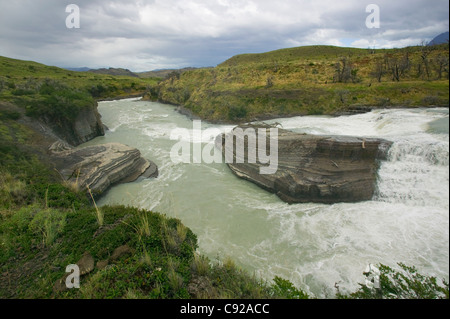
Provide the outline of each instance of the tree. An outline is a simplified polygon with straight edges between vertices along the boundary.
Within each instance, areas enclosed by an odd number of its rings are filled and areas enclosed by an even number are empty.
[[[432,52],[433,51],[433,47],[431,46],[427,46],[423,41],[421,47],[421,52],[420,56],[421,58],[421,62],[418,67],[418,76],[423,78],[426,74],[427,79],[430,79],[431,75],[430,65],[429,56]]]
[[[402,76],[403,77],[406,73],[406,72],[410,70],[411,66],[411,62],[409,56],[409,52],[406,52],[402,58],[400,59],[396,56],[387,57],[387,62],[388,68],[390,71],[392,75],[392,81],[396,81],[399,82]]]
[[[273,78],[272,76],[268,76],[266,82],[266,88],[271,88],[273,85]]]
[[[339,62],[335,64],[335,71],[334,82],[342,83],[346,83],[350,81],[354,82],[355,84],[358,80],[357,74],[359,69],[355,69],[350,61],[348,57],[343,57]]]
[[[380,83],[383,76],[386,72],[385,67],[383,61],[379,60],[375,63],[375,65],[373,71],[371,72],[371,76],[375,78]]]
[[[441,80],[444,72],[447,74],[446,78],[449,79],[449,57],[441,54],[439,54],[434,60],[435,69],[438,75],[438,79]]]

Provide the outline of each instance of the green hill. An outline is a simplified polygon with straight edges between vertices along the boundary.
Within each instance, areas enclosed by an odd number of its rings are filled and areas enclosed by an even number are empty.
[[[333,114],[376,107],[396,107],[449,106],[448,61],[449,52],[448,44],[429,47],[422,46],[385,50],[342,48],[330,46],[313,46],[285,49],[259,54],[244,54],[233,57],[214,68],[187,71],[181,74],[175,74],[150,90],[147,95],[148,99],[179,105],[204,119],[213,121],[236,122],[284,116],[316,114]]]
[[[0,56],[0,98],[3,100],[13,100],[13,96],[32,95],[36,93],[40,85],[45,81],[50,80],[59,84],[67,86],[90,93],[96,99],[127,96],[128,95],[143,93],[149,85],[154,85],[158,79],[140,79],[131,73],[126,76],[122,75],[104,74],[97,74],[90,72],[81,72],[71,71],[53,66],[49,66],[34,62],[13,59]]]
[[[140,72],[136,73],[139,77],[144,78],[161,78],[161,79],[165,78],[171,74],[172,73],[182,73],[190,70],[194,70],[198,68],[188,67],[187,68],[177,69],[166,69],[156,70],[144,72]]]
[[[119,68],[111,68],[105,69],[107,68],[103,68],[99,69],[92,69],[87,71],[89,72],[99,74],[118,76],[138,77],[140,77],[138,75],[134,73],[127,69]]]

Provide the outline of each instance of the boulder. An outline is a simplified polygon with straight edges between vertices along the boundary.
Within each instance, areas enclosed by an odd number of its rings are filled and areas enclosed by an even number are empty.
[[[109,264],[109,261],[107,260],[100,260],[102,261],[98,261],[96,265],[96,266],[98,270],[102,270],[106,268]]]
[[[267,167],[267,164],[261,164],[259,160],[252,164],[247,160],[242,163],[236,162],[236,146],[240,138],[245,140],[245,154],[252,152],[258,153],[258,142],[255,149],[247,144],[248,138],[238,135],[231,148],[224,142],[239,128],[243,130],[254,128],[259,141],[258,129],[266,129],[266,153],[269,157],[269,146],[273,141],[268,127],[260,127],[248,125],[235,128],[231,133],[223,134],[216,139],[216,145],[221,148],[224,154],[228,151],[233,154],[233,163],[228,163],[229,168],[239,177],[252,182],[266,190],[274,193],[287,203],[303,203],[312,202],[329,204],[343,202],[357,202],[371,200],[374,195],[376,188],[377,171],[379,167],[379,161],[386,159],[388,151],[393,143],[383,139],[354,137],[350,136],[318,136],[301,134],[281,129],[278,129],[278,168],[275,173],[267,175],[261,174],[261,167]]]
[[[80,276],[82,276],[88,274],[94,270],[95,261],[91,254],[89,252],[85,252],[85,253],[82,257],[76,264],[79,268],[80,272]]]
[[[88,186],[94,194],[99,195],[103,193],[111,186],[118,183],[133,182],[141,176],[148,177],[157,177],[158,173],[157,165],[143,158],[139,150],[122,144],[114,143],[107,144],[66,150],[59,152],[53,152],[52,157],[53,162],[56,168],[66,182],[80,189],[87,189]]]
[[[114,250],[110,258],[110,261],[114,262],[126,256],[130,256],[133,252],[133,249],[127,245],[122,245]]]

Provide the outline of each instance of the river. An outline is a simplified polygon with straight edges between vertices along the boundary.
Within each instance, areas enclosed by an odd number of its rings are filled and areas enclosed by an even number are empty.
[[[91,141],[87,145],[118,142],[138,148],[145,157],[159,165],[160,175],[157,179],[141,179],[132,183],[115,186],[100,200],[99,205],[131,205],[178,218],[198,235],[199,251],[214,261],[229,256],[241,267],[269,281],[275,276],[286,278],[317,298],[334,297],[336,283],[343,292],[354,292],[365,279],[363,274],[368,264],[383,264],[394,267],[400,262],[417,267],[421,273],[449,280],[449,109],[400,109],[378,110],[365,114],[337,117],[316,116],[276,119],[285,129],[314,134],[350,135],[385,138],[394,142],[388,161],[383,162],[379,171],[378,190],[373,200],[364,203],[326,205],[313,203],[290,205],[282,202],[278,197],[234,176],[225,163],[193,164],[175,163],[171,160],[170,151],[177,141],[170,140],[170,134],[176,128],[193,129],[193,121],[177,112],[173,106],[130,99],[98,103],[103,122],[110,128],[104,136]],[[218,128],[224,131],[231,130],[232,126],[202,123],[202,129]]]

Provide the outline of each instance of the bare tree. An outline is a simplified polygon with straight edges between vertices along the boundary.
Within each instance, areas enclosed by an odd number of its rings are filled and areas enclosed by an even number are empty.
[[[421,53],[420,55],[421,59],[421,63],[419,63],[418,70],[418,76],[423,78],[425,74],[428,80],[429,78],[430,80],[431,74],[429,56],[432,52],[433,51],[433,47],[429,46],[426,45],[424,41],[423,41],[421,45]]]
[[[387,57],[387,62],[388,68],[392,75],[392,81],[396,81],[399,82],[402,77],[410,70],[412,64],[411,63],[409,56],[409,52],[406,52],[403,57],[399,59],[399,58],[395,56]]]
[[[348,57],[343,57],[339,62],[335,64],[335,71],[334,82],[342,83],[346,83],[350,81],[354,82],[353,83],[357,82],[358,78],[357,77],[358,69],[355,69],[350,61]]]
[[[375,63],[375,66],[372,72],[371,71],[371,76],[375,78],[380,83],[382,79],[383,76],[386,72],[385,66],[383,61],[379,60]]]
[[[435,61],[434,66],[435,64],[435,69],[438,75],[438,79],[441,80],[444,72],[447,74],[446,78],[449,79],[449,56],[445,56],[441,54],[440,54],[433,60]]]
[[[272,76],[268,76],[266,82],[266,88],[271,88],[273,85],[273,78]]]

